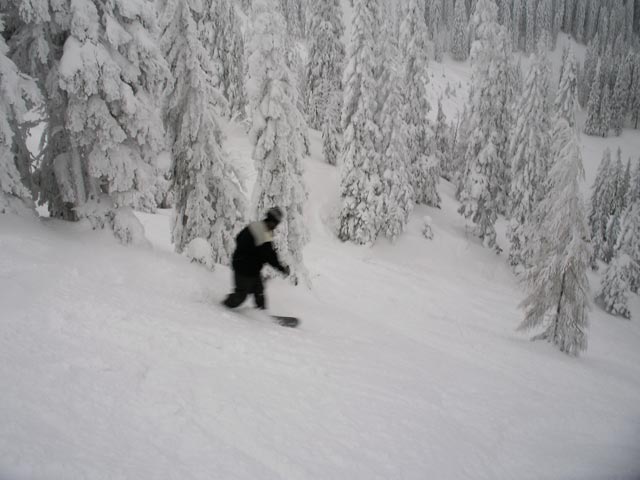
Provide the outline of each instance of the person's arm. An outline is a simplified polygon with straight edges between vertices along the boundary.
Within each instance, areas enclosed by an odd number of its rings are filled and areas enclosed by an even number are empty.
[[[290,271],[289,267],[282,265],[273,246],[271,242],[264,244],[265,256],[265,261],[274,268],[279,271],[286,275],[289,275]]]

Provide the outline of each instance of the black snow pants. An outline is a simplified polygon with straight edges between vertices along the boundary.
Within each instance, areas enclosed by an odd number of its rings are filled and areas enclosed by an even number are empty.
[[[235,290],[224,300],[224,305],[230,308],[235,308],[241,305],[251,293],[254,297],[256,307],[260,309],[266,309],[266,304],[263,281],[260,275],[254,276],[247,276],[234,272]]]

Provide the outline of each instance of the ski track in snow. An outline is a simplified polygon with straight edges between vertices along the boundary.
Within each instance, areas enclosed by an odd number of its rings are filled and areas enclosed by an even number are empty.
[[[588,352],[576,360],[514,331],[523,316],[517,305],[524,296],[504,261],[465,232],[464,220],[457,214],[452,185],[442,182],[443,209],[417,208],[406,233],[394,244],[381,240],[373,249],[339,243],[332,231],[339,171],[321,162],[320,133],[312,132],[312,157],[306,163],[310,197],[306,213],[313,240],[304,252],[314,288],[294,287],[277,278],[267,285],[272,312],[300,316],[303,322],[297,330],[279,327],[248,306],[231,313],[217,305],[230,288],[230,270],[220,266],[212,273],[174,254],[169,239],[169,212],[140,215],[153,248],[120,247],[107,232],[93,232],[85,225],[0,217],[0,476],[4,479],[349,479],[639,479],[640,470],[640,300],[633,298],[633,321],[612,318],[593,306]],[[229,127],[228,149],[249,165],[250,150],[241,127]],[[599,140],[584,139],[588,175],[595,171],[601,154]],[[435,238],[430,242],[421,237],[421,218],[432,216]],[[640,142],[638,132],[625,132],[626,146]],[[444,87],[435,79],[434,90]]]

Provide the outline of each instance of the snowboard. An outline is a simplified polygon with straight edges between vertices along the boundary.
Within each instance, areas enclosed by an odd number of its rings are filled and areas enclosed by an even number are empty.
[[[300,322],[299,318],[287,316],[270,315],[270,317],[280,325],[286,327],[294,328],[298,326]]]
[[[295,328],[300,324],[300,320],[296,317],[277,315],[267,314],[263,311],[263,315],[265,315],[276,323],[282,326],[286,327]],[[243,308],[237,309],[230,309],[225,306],[226,310],[233,313],[251,317],[251,315],[247,315],[247,312],[251,311],[255,313],[260,311],[252,309],[251,310],[247,309],[243,314]],[[223,306],[225,304],[221,302]]]

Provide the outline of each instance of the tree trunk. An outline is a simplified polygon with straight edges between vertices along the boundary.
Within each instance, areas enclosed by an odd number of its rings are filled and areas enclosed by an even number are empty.
[[[558,325],[558,321],[560,313],[562,300],[564,295],[565,282],[566,276],[566,270],[563,274],[562,278],[560,295],[558,301],[556,314],[553,333],[553,342],[555,343],[556,341]]]

